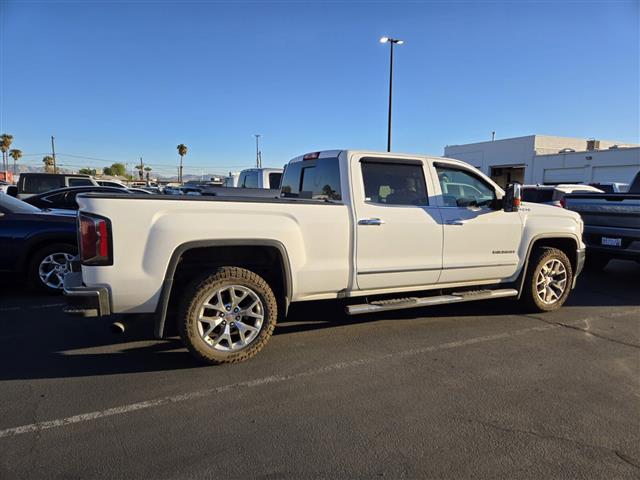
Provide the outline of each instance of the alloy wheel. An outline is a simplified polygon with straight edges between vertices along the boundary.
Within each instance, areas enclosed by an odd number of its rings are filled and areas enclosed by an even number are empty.
[[[553,304],[562,298],[567,286],[567,280],[568,276],[566,267],[559,259],[551,259],[544,263],[539,272],[536,278],[536,292],[540,301],[547,305]]]
[[[209,346],[217,350],[225,352],[234,352],[242,349],[249,345],[259,335],[264,319],[264,307],[262,301],[256,292],[244,286],[238,285],[231,285],[222,287],[212,292],[199,307],[198,311],[197,326],[200,337]]]

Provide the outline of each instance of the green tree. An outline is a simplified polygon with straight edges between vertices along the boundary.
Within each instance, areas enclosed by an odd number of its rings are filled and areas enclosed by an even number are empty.
[[[3,133],[0,137],[0,149],[2,153],[2,163],[3,171],[8,171],[8,158],[7,153],[13,140],[13,136],[9,134]]]
[[[113,176],[113,172],[111,167],[104,167],[103,170],[103,175],[109,176]]]
[[[54,163],[53,157],[48,155],[44,157],[43,157],[42,161],[44,164],[44,168],[46,173],[53,173],[54,169],[53,167]]]
[[[126,176],[126,166],[122,163],[118,162],[111,164],[111,167],[112,175],[117,176]]]
[[[182,185],[183,181],[183,158],[187,153],[188,149],[186,145],[184,144],[179,144],[177,147],[178,153],[180,157],[179,176],[178,180]]]
[[[152,167],[148,166],[146,166],[145,165],[144,170],[146,173],[146,180],[147,184],[149,183],[150,179],[150,172],[152,171]]]
[[[17,163],[23,155],[22,151],[18,149],[13,149],[9,151],[9,157],[10,155],[13,159],[13,171],[14,177],[17,173]]]
[[[97,172],[96,173],[96,169],[92,169],[87,167],[88,168],[81,168],[78,172],[78,173],[83,174],[95,176]]]

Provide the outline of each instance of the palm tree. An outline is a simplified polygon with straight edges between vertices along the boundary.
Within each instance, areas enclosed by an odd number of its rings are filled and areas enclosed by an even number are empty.
[[[52,156],[46,155],[48,156],[43,157],[42,161],[44,164],[44,168],[46,173],[51,173],[53,170],[54,161]]]
[[[7,153],[13,140],[13,136],[9,134],[3,133],[0,137],[0,149],[2,152],[2,161],[3,171],[7,172],[8,168],[8,160]]]
[[[184,144],[179,144],[177,147],[178,152],[180,156],[180,160],[179,175],[178,181],[182,184],[183,172],[183,158],[187,153],[188,149],[186,145]]]
[[[18,149],[13,149],[9,151],[9,155],[13,158],[13,164],[14,162],[13,169],[13,175],[15,176],[17,173],[17,169],[16,165],[17,163],[23,155],[22,151]]]
[[[150,177],[150,173],[152,170],[153,169],[149,166],[145,166],[144,169],[144,170],[146,173],[146,180],[147,186],[149,185]]]

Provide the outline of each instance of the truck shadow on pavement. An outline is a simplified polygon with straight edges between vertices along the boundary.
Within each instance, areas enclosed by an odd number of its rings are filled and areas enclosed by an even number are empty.
[[[203,368],[191,356],[177,338],[158,341],[151,339],[152,321],[147,319],[133,323],[124,335],[116,336],[109,331],[110,319],[78,319],[66,316],[61,309],[62,297],[38,295],[25,291],[19,286],[0,284],[0,381],[10,380],[78,377]],[[340,305],[332,301],[314,302],[293,305],[286,320],[277,325],[275,336],[382,321],[427,318],[477,317],[521,314],[518,304],[511,299],[475,302],[407,310],[401,310],[351,317],[346,315]],[[574,307],[633,306],[640,305],[640,265],[628,262],[613,262],[604,272],[583,274],[567,304]]]

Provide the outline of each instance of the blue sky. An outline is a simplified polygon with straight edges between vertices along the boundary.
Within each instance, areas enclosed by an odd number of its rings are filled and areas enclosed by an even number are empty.
[[[407,41],[397,49],[395,68],[393,149],[398,151],[442,154],[444,145],[487,140],[494,129],[498,139],[535,133],[638,142],[640,93],[639,2],[416,2],[308,2],[32,1],[2,1],[0,131],[14,134],[14,145],[26,152],[25,163],[41,164],[42,153],[50,151],[50,135],[55,135],[60,163],[77,166],[105,166],[111,161],[135,162],[140,155],[160,173],[175,173],[177,143],[186,143],[190,149],[185,162],[187,173],[234,170],[254,163],[254,133],[261,133],[264,165],[280,166],[293,156],[312,150],[345,147],[382,150],[386,147],[388,47],[377,42],[380,36],[391,35]]]

